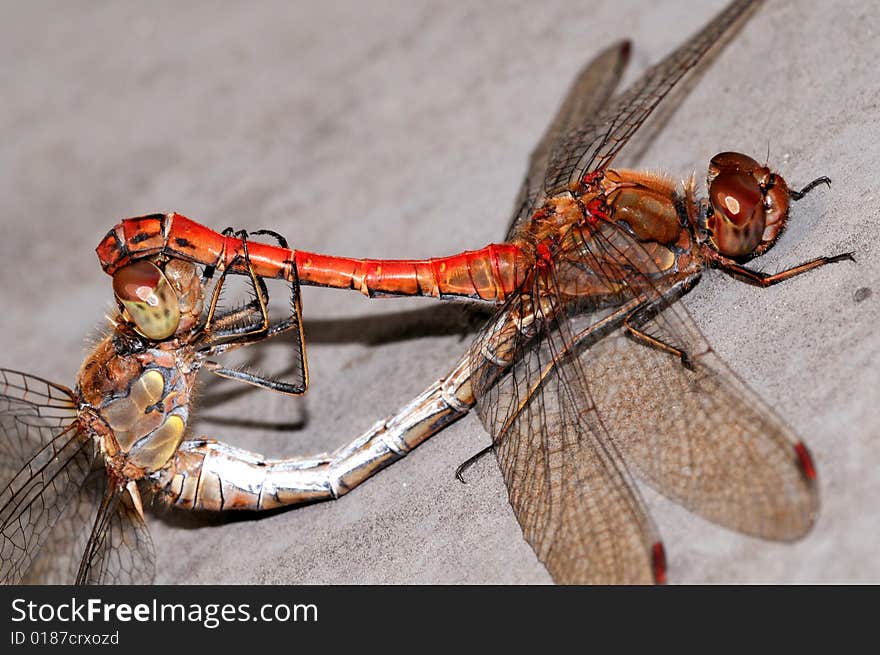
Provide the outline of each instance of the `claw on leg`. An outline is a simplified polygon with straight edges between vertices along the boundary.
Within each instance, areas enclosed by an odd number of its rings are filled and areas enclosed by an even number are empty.
[[[459,482],[466,485],[467,483],[463,476],[466,471],[481,458],[493,450],[494,445],[490,445],[485,448],[473,456],[472,456],[456,468],[455,476]]]
[[[823,184],[830,188],[831,184],[831,180],[826,176],[822,176],[812,181],[798,191],[790,190],[788,195],[791,199],[796,201],[801,199],[816,187]]]

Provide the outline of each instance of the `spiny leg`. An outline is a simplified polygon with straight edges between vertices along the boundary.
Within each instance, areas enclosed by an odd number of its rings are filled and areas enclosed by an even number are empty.
[[[634,310],[623,319],[623,327],[632,338],[647,346],[670,354],[680,359],[682,365],[689,370],[693,370],[693,364],[688,353],[682,350],[646,333],[633,324],[643,324],[653,318],[668,305],[669,301],[664,298],[653,301],[647,302]]]
[[[240,325],[241,320],[249,318],[258,310],[262,318],[261,325],[268,322],[268,316],[265,310],[265,302],[261,304],[258,299],[260,295],[267,301],[269,296],[265,281],[254,273],[250,260],[247,245],[249,233],[244,230],[235,231],[233,227],[228,227],[221,233],[225,236],[236,236],[242,241],[244,254],[235,258],[234,262],[241,261],[245,263],[254,288],[255,299],[246,305],[224,314],[218,318],[214,316],[217,302],[225,277],[221,279],[215,287],[210,305],[206,326],[211,327],[211,336],[215,338],[231,336],[239,337],[254,334],[258,336],[261,330],[255,323]],[[294,261],[292,262],[294,278],[292,285],[292,296],[295,303],[296,317],[301,316],[298,291],[299,285]],[[275,238],[283,248],[289,249],[287,239],[273,230],[260,229],[249,234],[251,235],[269,235]],[[209,280],[217,268],[221,267],[221,262],[205,268],[203,279]],[[278,333],[277,325],[274,330],[269,326],[267,333]],[[224,277],[231,267],[224,267]],[[246,342],[239,340],[236,344]],[[221,261],[225,255],[221,255]]]
[[[774,274],[767,273],[750,269],[716,253],[710,260],[710,265],[727,273],[736,279],[751,285],[763,288],[767,288],[796,276],[825,265],[845,261],[855,262],[854,252],[848,252],[833,256],[820,257]]]
[[[247,383],[255,386],[290,395],[301,395],[305,393],[308,387],[308,368],[301,339],[298,344],[299,356],[298,368],[301,373],[293,383],[257,374],[252,371],[227,367],[214,360],[206,360],[204,365],[206,369],[221,377]],[[302,332],[301,323],[298,318],[294,316],[271,326],[265,333],[247,335],[233,340],[226,340],[218,344],[208,342],[205,352],[216,355],[232,351],[241,347],[267,340],[286,332],[297,329]]]
[[[294,279],[291,283],[292,316],[274,325],[270,321],[268,310],[269,293],[264,280],[255,274],[248,250],[248,234],[245,230],[234,231],[231,227],[223,231],[224,236],[235,236],[241,240],[243,252],[232,261],[243,261],[253,286],[255,297],[253,301],[244,307],[221,317],[213,324],[220,289],[231,267],[225,267],[212,295],[205,332],[208,337],[203,351],[212,355],[230,351],[246,345],[259,342],[292,330],[297,330],[297,349],[299,357],[298,367],[301,372],[298,380],[293,383],[278,380],[259,375],[251,371],[229,368],[215,361],[206,361],[206,368],[219,376],[245,382],[256,386],[291,395],[301,395],[308,389],[308,368],[305,352],[298,281],[294,264]],[[252,234],[268,234],[277,239],[282,247],[288,248],[286,239],[278,233],[268,230],[259,230]],[[236,319],[253,317],[258,313],[259,319],[248,324],[236,324]]]
[[[309,379],[304,330],[302,319],[302,305],[300,289],[300,283],[295,256],[289,262],[292,275],[290,282],[291,286],[291,304],[294,314],[283,323],[292,323],[289,327],[283,329],[297,329],[297,342],[300,355],[300,365],[303,377],[302,386],[304,392],[308,387]],[[274,237],[282,248],[290,250],[287,239],[275,231],[267,229],[260,229],[252,234],[267,235]]]
[[[258,308],[261,316],[260,324],[253,324],[247,332],[237,332],[241,336],[265,334],[270,324],[268,312],[268,290],[264,280],[256,275],[250,260],[248,249],[248,234],[245,230],[235,231],[230,227],[223,231],[223,236],[235,236],[241,240],[242,246],[242,254],[236,256],[228,266],[224,267],[220,278],[214,288],[204,326],[205,331],[210,331],[213,323],[222,287],[234,263],[243,262],[253,286],[255,298],[251,304],[254,308]]]
[[[259,308],[252,303],[229,311],[213,318],[210,332],[205,334],[206,340],[212,344],[218,343],[223,339],[240,336],[244,332],[252,332],[254,321],[261,321],[259,314]]]

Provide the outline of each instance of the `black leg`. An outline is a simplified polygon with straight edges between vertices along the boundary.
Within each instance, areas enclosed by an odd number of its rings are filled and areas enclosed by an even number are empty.
[[[475,463],[485,455],[493,451],[495,445],[490,445],[483,449],[473,456],[467,459],[467,460],[457,467],[455,475],[458,480],[463,484],[467,484],[463,476],[466,471]]]
[[[822,184],[824,184],[829,187],[831,186],[831,179],[825,176],[817,178],[798,191],[789,190],[789,196],[791,199],[796,201],[801,199],[816,187]]]
[[[222,233],[226,236],[234,236],[242,241],[241,254],[222,270],[221,276],[214,288],[203,329],[202,351],[207,355],[217,355],[269,339],[283,333],[293,331],[296,336],[295,350],[298,361],[294,382],[287,382],[257,374],[251,371],[231,368],[211,360],[206,361],[205,367],[219,376],[245,382],[256,386],[291,395],[301,395],[308,388],[308,369],[305,355],[298,281],[294,268],[294,279],[291,283],[291,296],[292,314],[288,318],[273,325],[270,322],[268,310],[269,293],[265,281],[256,275],[250,260],[248,245],[249,234],[245,231],[228,228]],[[254,299],[246,305],[217,316],[216,312],[221,289],[230,270],[234,269],[234,264],[243,264],[253,286]],[[252,234],[268,234],[276,238],[283,247],[288,247],[284,237],[270,230],[260,230]]]
[[[678,358],[683,366],[689,370],[693,370],[693,364],[688,353],[640,330],[635,324],[643,324],[655,316],[670,303],[666,298],[661,298],[655,301],[650,301],[637,308],[624,318],[623,326],[627,333],[637,341],[647,346],[670,354]]]

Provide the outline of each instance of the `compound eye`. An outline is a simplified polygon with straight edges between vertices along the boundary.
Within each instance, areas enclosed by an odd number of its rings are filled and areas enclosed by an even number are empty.
[[[737,227],[741,227],[751,221],[756,214],[763,214],[760,210],[762,201],[762,193],[760,187],[751,175],[738,171],[726,171],[719,174],[712,182],[709,190],[710,200],[716,212],[722,213],[727,219]]]
[[[762,190],[758,183],[750,174],[739,171],[728,170],[718,174],[709,187],[709,198],[714,211],[707,219],[707,227],[712,242],[720,253],[729,257],[741,257],[753,255],[762,242],[762,237],[766,224],[766,216],[764,211]]]
[[[729,170],[749,172],[762,167],[754,159],[741,153],[733,152],[725,152],[717,154],[713,157],[710,163],[710,169],[714,169],[718,172]]]
[[[116,298],[120,302],[135,325],[137,332],[150,340],[160,340],[168,338],[176,331],[180,321],[180,310],[177,297],[172,287],[161,270],[152,262],[140,261],[128,265],[118,270],[113,277],[113,288]]]

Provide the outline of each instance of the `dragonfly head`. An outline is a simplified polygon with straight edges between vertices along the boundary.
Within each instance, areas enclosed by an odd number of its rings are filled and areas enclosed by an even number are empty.
[[[789,189],[783,178],[746,155],[733,152],[725,152],[712,157],[707,178],[710,205],[706,218],[706,228],[711,245],[721,254],[731,258],[743,260],[761,255],[772,246],[784,230],[788,216],[789,202]]]
[[[113,289],[124,318],[131,323],[138,334],[154,341],[159,341],[189,330],[195,325],[201,313],[203,303],[200,279],[194,264],[175,259],[168,260],[162,267],[161,262],[145,259],[133,262],[119,269],[113,274]]]

